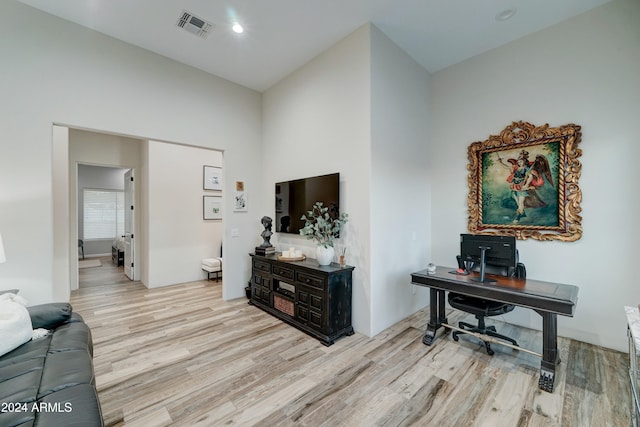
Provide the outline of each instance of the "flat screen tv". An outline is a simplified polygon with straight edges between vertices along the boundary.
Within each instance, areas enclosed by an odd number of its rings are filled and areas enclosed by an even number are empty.
[[[276,232],[299,234],[300,229],[304,227],[304,222],[300,218],[310,210],[317,201],[321,202],[330,208],[330,213],[336,217],[339,215],[339,183],[340,179],[339,172],[325,175],[293,180],[291,181],[279,182],[275,184],[275,210],[276,214],[275,225]]]

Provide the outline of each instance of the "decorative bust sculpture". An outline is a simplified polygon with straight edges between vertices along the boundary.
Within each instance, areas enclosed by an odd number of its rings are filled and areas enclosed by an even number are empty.
[[[258,247],[264,248],[268,248],[272,247],[270,242],[270,238],[273,234],[271,230],[272,228],[272,218],[266,216],[262,216],[261,222],[264,227],[264,231],[260,234],[263,239],[263,243]]]

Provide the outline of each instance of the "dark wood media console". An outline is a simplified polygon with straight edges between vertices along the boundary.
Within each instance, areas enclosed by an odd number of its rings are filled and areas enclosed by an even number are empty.
[[[340,267],[336,262],[328,266],[319,266],[315,259],[292,262],[278,260],[279,253],[264,256],[251,253],[252,261],[251,295],[250,303],[318,339],[326,346],[332,345],[336,339],[354,333],[351,321],[352,297],[352,266]]]

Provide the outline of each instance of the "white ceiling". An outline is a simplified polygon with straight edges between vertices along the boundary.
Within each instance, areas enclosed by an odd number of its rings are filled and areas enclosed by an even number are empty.
[[[368,21],[373,23],[428,71],[434,72],[589,10],[611,0],[160,0],[17,0],[23,3],[81,25],[259,91],[263,91]],[[206,40],[177,27],[176,22],[184,9],[216,25]],[[507,21],[495,20],[496,15],[509,8],[517,8],[517,13]],[[239,36],[229,29],[235,20],[241,22],[247,30]]]

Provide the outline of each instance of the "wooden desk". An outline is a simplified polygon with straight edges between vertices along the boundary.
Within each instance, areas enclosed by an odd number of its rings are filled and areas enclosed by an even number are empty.
[[[543,349],[539,383],[539,388],[549,392],[553,391],[556,367],[560,362],[557,346],[557,314],[573,317],[577,303],[578,287],[569,285],[526,279],[487,275],[497,281],[493,283],[479,283],[471,280],[478,273],[472,273],[468,276],[451,274],[456,268],[438,266],[435,273],[429,274],[426,269],[411,274],[413,284],[430,288],[430,319],[423,338],[423,343],[429,345],[433,344],[438,329],[448,323],[445,312],[445,293],[448,291],[494,301],[509,303],[518,306],[532,309],[542,316],[543,326]]]

